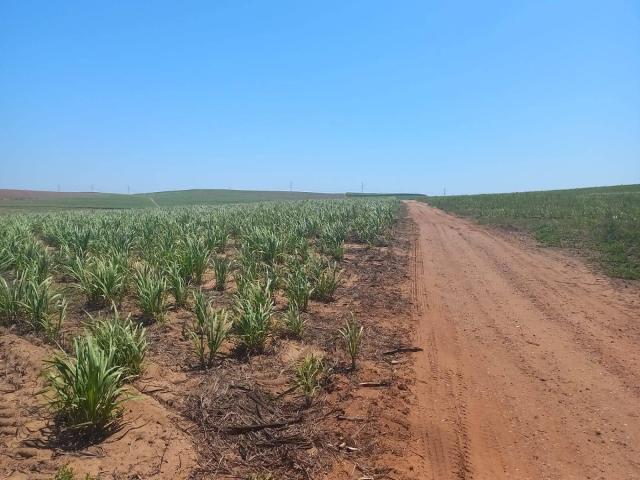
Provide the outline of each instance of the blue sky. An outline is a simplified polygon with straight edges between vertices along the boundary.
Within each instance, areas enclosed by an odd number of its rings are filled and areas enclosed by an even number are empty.
[[[289,189],[338,192],[359,190],[382,191],[469,193],[555,188],[640,182],[640,2],[607,1],[456,2],[398,1],[326,1],[44,2],[0,0],[0,188],[83,190],[125,192],[129,184],[133,192],[191,188]]]

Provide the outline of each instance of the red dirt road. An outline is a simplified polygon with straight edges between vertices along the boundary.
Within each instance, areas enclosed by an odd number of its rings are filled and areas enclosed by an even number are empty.
[[[415,202],[409,202],[409,212],[418,228],[415,250],[414,302],[417,331],[415,342],[425,349],[415,356],[417,379],[415,388],[418,400],[411,417],[412,439],[407,455],[416,479],[640,479],[640,289],[635,285],[625,285],[591,272],[580,260],[521,241]]]

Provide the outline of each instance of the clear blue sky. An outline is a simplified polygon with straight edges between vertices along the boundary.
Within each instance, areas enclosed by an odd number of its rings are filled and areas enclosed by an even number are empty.
[[[640,2],[608,1],[454,2],[400,1],[319,1],[85,2],[0,0],[0,188],[87,190],[125,192],[129,183],[133,192],[191,188],[288,189],[290,180],[296,190],[331,191],[366,190],[464,193],[539,189],[640,182]]]

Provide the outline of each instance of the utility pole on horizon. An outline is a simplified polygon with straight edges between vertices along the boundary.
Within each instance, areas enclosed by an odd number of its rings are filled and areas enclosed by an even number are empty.
[[[364,193],[364,183],[365,182],[361,181],[361,193]]]

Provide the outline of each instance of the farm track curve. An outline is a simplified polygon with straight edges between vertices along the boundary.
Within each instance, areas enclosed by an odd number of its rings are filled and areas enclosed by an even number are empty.
[[[637,284],[617,282],[591,271],[583,262],[551,249],[542,250],[529,243],[445,213],[419,202],[406,202],[417,230],[413,260],[413,294],[416,331],[414,342],[425,349],[415,356],[417,404],[411,415],[412,444],[409,450],[423,452],[409,459],[416,479],[640,479],[640,290]]]

